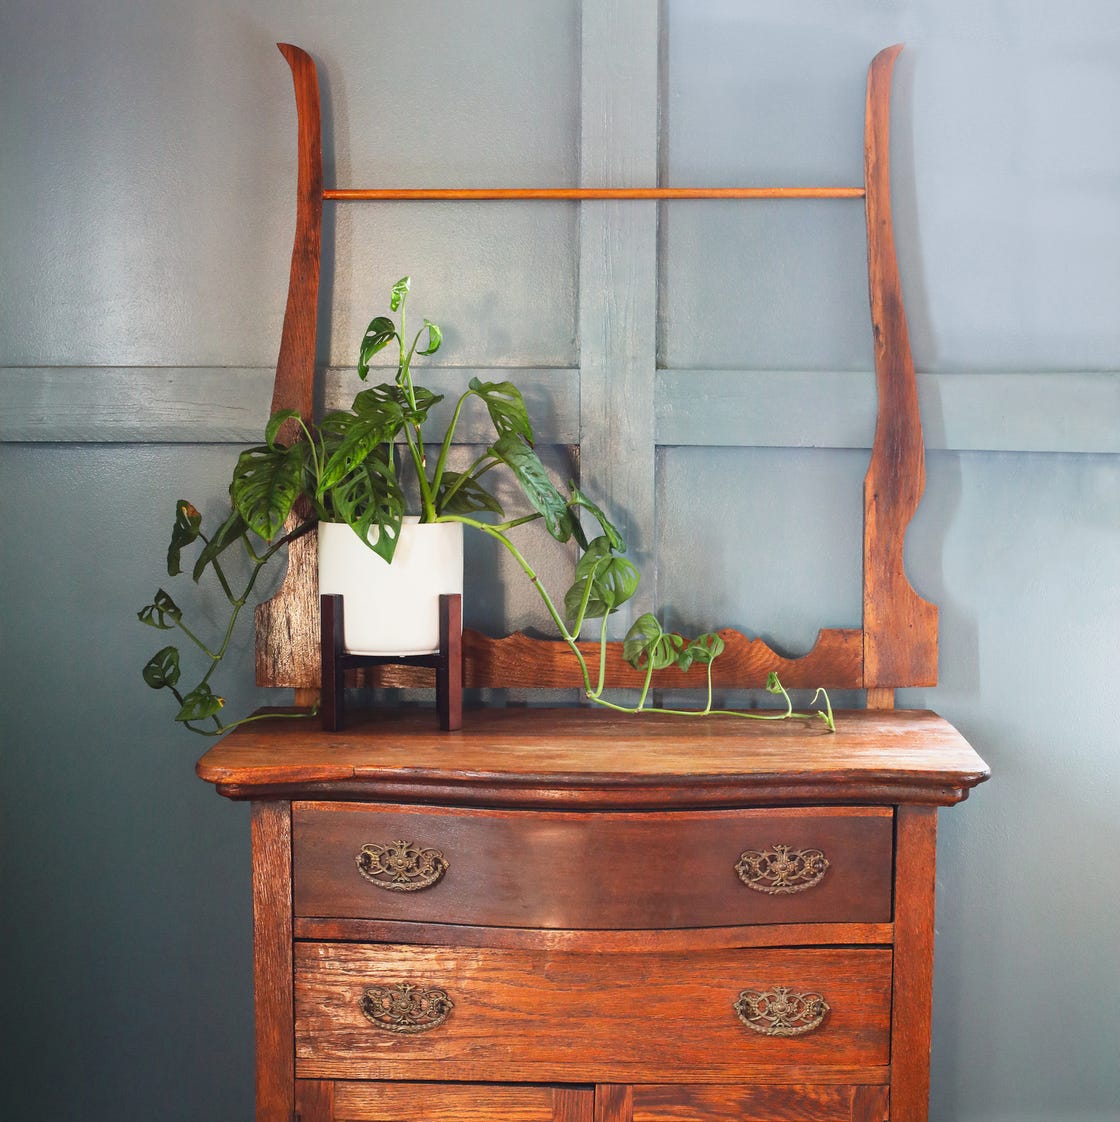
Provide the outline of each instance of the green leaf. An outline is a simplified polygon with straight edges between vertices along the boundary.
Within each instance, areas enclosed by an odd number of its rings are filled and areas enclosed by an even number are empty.
[[[364,381],[368,375],[371,358],[397,337],[396,329],[393,321],[386,316],[379,316],[370,321],[359,347],[358,373],[360,378]]]
[[[248,528],[244,520],[236,509],[232,509],[229,515],[198,556],[192,574],[192,579],[197,583],[209,565],[231,546],[245,538]]]
[[[618,531],[609,520],[603,511],[572,483],[570,483],[571,493],[568,501],[570,505],[588,510],[598,521],[613,550],[620,553],[626,552],[626,544]]]
[[[410,288],[410,276],[405,276],[396,282],[392,287],[390,304],[391,310],[398,311],[405,302]]]
[[[208,684],[203,683],[197,687],[185,696],[181,707],[175,718],[176,721],[187,723],[206,719],[214,716],[224,707],[225,699],[214,694]]]
[[[692,640],[681,653],[678,659],[678,665],[682,671],[687,671],[694,663],[700,665],[707,665],[714,661],[725,649],[725,644],[721,637],[713,633],[706,633]]]
[[[386,421],[392,421],[394,435],[405,422],[420,425],[426,422],[429,411],[445,397],[422,386],[413,387],[413,400],[409,399],[407,391],[400,385],[383,383],[360,392],[355,398],[353,404],[354,413],[364,417],[376,415],[383,416]],[[340,418],[349,417],[346,413],[331,414],[333,426],[337,429],[341,423]]]
[[[482,382],[476,377],[469,381],[469,390],[484,402],[499,438],[512,435],[522,437],[531,447],[534,443],[534,436],[526,405],[519,389],[511,381],[495,382]]]
[[[188,500],[179,500],[176,506],[175,519],[167,555],[167,571],[170,576],[180,575],[181,571],[181,550],[191,544],[199,537],[201,530],[201,514]]]
[[[330,497],[334,515],[351,526],[362,540],[387,562],[392,562],[404,514],[404,496],[390,461],[378,451],[370,455],[352,472],[343,479],[332,489]],[[375,526],[379,528],[375,541],[369,542],[370,530]]]
[[[142,675],[145,682],[151,688],[156,690],[172,687],[178,682],[180,676],[179,653],[176,647],[168,646],[156,653],[143,668]]]
[[[653,670],[667,669],[677,663],[679,653],[684,645],[684,640],[679,634],[665,632],[656,617],[651,613],[646,613],[635,621],[623,641],[623,655],[635,669],[643,670],[652,665]]]
[[[634,595],[640,580],[640,574],[634,565],[613,553],[608,537],[600,536],[592,541],[577,563],[574,582],[565,595],[565,612],[568,622],[575,624],[586,593],[587,601],[584,619],[599,618],[612,612]],[[590,594],[586,591],[589,582],[591,587]]]
[[[428,343],[425,348],[416,350],[416,355],[429,356],[439,350],[442,342],[442,332],[439,326],[425,318],[423,327],[416,337],[417,344],[425,329],[428,331]]]
[[[249,528],[268,542],[280,532],[301,490],[306,442],[301,441],[287,448],[271,448],[267,445],[253,447],[242,453],[234,470],[230,491],[235,506]]]
[[[317,488],[317,497],[322,498],[325,492],[359,467],[369,455],[391,442],[403,423],[401,412],[396,403],[384,400],[367,399],[360,413],[336,415],[332,422],[331,435],[340,437],[322,468]]]
[[[542,515],[550,534],[558,541],[564,542],[570,539],[577,528],[575,518],[565,499],[552,482],[538,456],[520,437],[511,434],[502,437],[492,445],[489,451],[511,469],[531,506]]]
[[[472,476],[465,476],[461,472],[445,471],[435,501],[437,512],[452,514],[469,514],[485,511],[492,512],[500,516],[504,515],[504,511],[499,501]]]
[[[780,695],[785,695],[786,691],[780,681],[778,675],[775,671],[771,671],[768,675],[765,688],[769,693]]]
[[[281,428],[289,419],[302,417],[297,409],[285,409],[273,414],[268,423],[265,435],[266,444],[270,450],[277,451],[281,450],[277,445],[277,437]]]
[[[167,592],[161,588],[157,592],[153,602],[142,609],[137,613],[139,621],[160,630],[173,629],[175,625],[181,618],[181,611]]]

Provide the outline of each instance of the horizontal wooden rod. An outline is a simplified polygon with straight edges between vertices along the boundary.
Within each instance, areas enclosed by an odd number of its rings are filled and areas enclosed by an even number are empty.
[[[323,200],[345,201],[516,200],[665,200],[688,199],[789,199],[864,198],[864,187],[675,188],[512,188],[446,189],[323,189]]]

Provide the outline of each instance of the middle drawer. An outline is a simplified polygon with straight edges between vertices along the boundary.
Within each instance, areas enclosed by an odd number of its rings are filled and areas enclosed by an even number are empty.
[[[360,918],[539,929],[648,929],[809,922],[890,922],[893,822],[890,809],[873,807],[800,808],[632,813],[517,811],[304,802],[293,804],[294,910],[298,917]]]

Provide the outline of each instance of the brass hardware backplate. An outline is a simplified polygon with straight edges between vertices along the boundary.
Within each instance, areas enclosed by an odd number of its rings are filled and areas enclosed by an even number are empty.
[[[385,845],[371,843],[364,845],[356,857],[357,868],[362,876],[377,887],[390,891],[409,892],[419,891],[434,886],[443,876],[449,867],[449,863],[442,852],[436,849],[423,847],[403,840],[397,840]]]
[[[797,992],[783,986],[777,986],[765,991],[743,990],[733,1005],[739,1020],[751,1030],[770,1037],[789,1037],[801,1035],[818,1029],[831,1009],[821,994],[813,992]]]
[[[378,1029],[397,1034],[416,1034],[436,1028],[445,1021],[454,1004],[445,990],[437,988],[424,988],[408,982],[382,986],[372,986],[363,991],[359,1003],[363,1015]]]
[[[829,867],[829,862],[821,850],[813,848],[800,850],[781,844],[763,850],[753,850],[742,853],[736,865],[736,872],[744,884],[753,890],[772,895],[792,894],[805,891],[820,883]]]

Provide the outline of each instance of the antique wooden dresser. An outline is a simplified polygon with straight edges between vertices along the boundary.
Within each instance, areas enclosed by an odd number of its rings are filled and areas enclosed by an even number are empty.
[[[294,77],[299,122],[298,228],[272,410],[292,408],[311,418],[323,201],[367,198],[864,198],[878,405],[877,427],[864,487],[862,626],[824,630],[804,658],[784,658],[760,641],[726,631],[727,653],[713,674],[717,690],[758,687],[777,669],[785,686],[866,690],[867,709],[839,714],[834,735],[816,721],[777,723],[519,707],[466,711],[460,730],[441,734],[431,711],[372,713],[342,732],[277,717],[241,726],[204,756],[197,771],[225,797],[252,800],[258,1122],[909,1122],[927,1118],[937,814],[987,777],[985,764],[949,724],[930,712],[894,710],[895,688],[937,684],[937,608],[919,597],[904,575],[904,536],[925,485],[922,435],[890,218],[889,99],[896,46],[875,57],[868,76],[864,185],[842,189],[584,189],[452,192],[324,190],[318,84],[310,55],[283,44]],[[321,679],[314,534],[292,543],[284,587],[258,611],[258,683],[295,688],[297,707],[314,703]],[[578,687],[576,664],[557,644],[516,636],[493,640],[467,632],[462,646],[465,687]],[[611,687],[636,684],[615,643],[606,662]],[[423,671],[389,669],[374,685],[424,685]],[[671,670],[654,676],[657,690],[689,684]]]
[[[230,798],[252,799],[259,1122],[362,1122],[779,1122],[790,1119],[916,1122],[927,1115],[937,808],[958,802],[988,774],[984,764],[950,725],[928,711],[842,712],[835,735],[807,721],[773,725],[745,720],[613,716],[600,712],[514,708],[468,712],[461,731],[441,734],[427,712],[382,715],[335,734],[286,720],[243,726],[205,755],[198,773]]]

